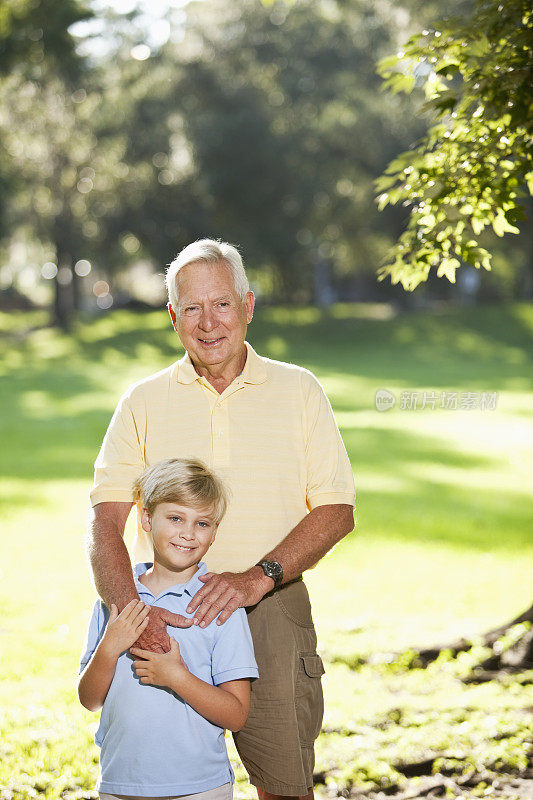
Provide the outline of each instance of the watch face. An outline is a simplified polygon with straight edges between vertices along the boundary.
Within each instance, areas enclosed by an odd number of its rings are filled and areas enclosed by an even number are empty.
[[[263,563],[265,568],[265,572],[271,577],[274,579],[281,577],[283,574],[283,570],[280,564],[274,561],[267,561]]]

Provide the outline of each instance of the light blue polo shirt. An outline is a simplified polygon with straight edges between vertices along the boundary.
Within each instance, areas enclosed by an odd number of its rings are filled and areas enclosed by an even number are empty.
[[[95,741],[101,748],[100,773],[96,788],[103,793],[148,796],[193,794],[215,788],[235,780],[226,749],[223,729],[206,720],[171,690],[141,683],[133,668],[133,657],[126,651],[119,656],[113,680],[103,706]],[[185,629],[167,626],[168,633],[178,641],[181,654],[190,671],[207,683],[214,685],[237,679],[259,677],[245,610],[239,607],[223,625],[211,624],[204,629],[197,626]],[[135,566],[136,587],[143,602],[191,617],[185,610],[191,598],[204,584],[198,578],[207,572],[206,564],[200,562],[198,572],[185,584],[176,584],[155,597],[137,578],[153,565],[146,563]],[[94,607],[80,664],[80,673],[89,661],[102,636],[110,614],[102,601],[98,600]]]

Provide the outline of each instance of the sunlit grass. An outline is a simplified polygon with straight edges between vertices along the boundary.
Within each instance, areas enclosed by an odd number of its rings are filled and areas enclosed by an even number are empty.
[[[248,337],[259,353],[309,366],[321,378],[332,401],[353,464],[358,492],[358,528],[308,575],[323,656],[328,660],[326,732],[319,743],[317,766],[337,787],[399,779],[391,764],[435,752],[458,750],[462,733],[478,760],[494,758],[497,748],[510,747],[506,761],[520,760],[512,738],[491,743],[489,716],[498,730],[522,724],[519,707],[527,705],[527,690],[494,685],[465,688],[451,672],[411,670],[400,675],[366,666],[354,672],[339,662],[402,650],[412,645],[451,641],[463,634],[473,636],[512,617],[529,605],[533,546],[530,528],[533,506],[529,476],[533,473],[531,378],[533,308],[522,306],[397,316],[390,306],[339,305],[327,312],[311,309],[259,309]],[[2,658],[0,784],[12,786],[11,800],[28,797],[89,797],[94,782],[96,749],[90,744],[95,717],[79,708],[74,693],[77,660],[94,591],[82,548],[93,462],[116,401],[129,384],[169,364],[183,353],[163,311],[142,314],[125,311],[81,321],[70,338],[48,328],[39,328],[44,316],[0,315],[0,328],[4,333],[0,370],[3,385],[0,429],[3,451],[0,501],[4,554],[1,570]],[[498,391],[498,404],[493,411],[403,410],[376,412],[374,396],[381,387],[400,395],[401,391]],[[240,770],[237,797],[252,797]],[[405,724],[394,724],[394,711],[399,707]],[[458,714],[467,706],[475,711],[460,722]]]

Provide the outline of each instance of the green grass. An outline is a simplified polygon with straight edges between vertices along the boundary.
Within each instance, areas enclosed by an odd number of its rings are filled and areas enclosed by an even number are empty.
[[[473,636],[518,614],[530,604],[533,500],[528,479],[533,472],[532,334],[533,307],[523,305],[395,316],[388,306],[340,305],[327,312],[310,309],[259,309],[248,337],[259,353],[309,366],[323,382],[332,401],[353,464],[358,492],[358,527],[308,577],[322,651],[327,661],[325,730],[317,747],[317,768],[333,794],[355,787],[402,786],[398,764],[430,757],[459,758],[478,767],[521,768],[527,758],[525,708],[533,702],[531,690],[515,683],[466,686],[459,681],[464,662],[444,662],[426,671],[400,668],[387,654],[425,644],[450,641],[463,634]],[[116,400],[128,385],[175,360],[182,352],[163,311],[143,314],[122,311],[81,321],[71,337],[43,327],[43,315],[0,315],[3,343],[0,355],[2,464],[0,500],[4,549],[1,603],[2,684],[0,690],[0,797],[5,800],[33,797],[90,797],[96,772],[96,750],[90,742],[96,718],[79,708],[74,697],[76,666],[93,592],[82,543],[94,459]],[[402,391],[499,392],[496,410],[375,410],[374,394],[385,387],[399,398]],[[236,797],[253,797],[240,769]],[[342,661],[355,665],[370,656],[373,663],[351,670]]]

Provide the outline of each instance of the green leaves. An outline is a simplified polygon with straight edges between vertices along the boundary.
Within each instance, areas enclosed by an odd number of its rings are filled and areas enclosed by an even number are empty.
[[[478,239],[490,227],[498,237],[520,232],[514,222],[525,218],[520,200],[526,189],[533,195],[533,132],[529,113],[531,68],[527,44],[533,31],[533,13],[524,11],[522,0],[508,0],[502,17],[498,0],[477,3],[470,19],[448,21],[440,30],[412,36],[401,52],[380,62],[379,71],[391,91],[410,92],[415,84],[414,74],[428,98],[421,110],[434,115],[434,123],[418,146],[398,156],[376,182],[378,208],[400,204],[411,208],[407,226],[378,274],[381,281],[386,277],[410,290],[426,279],[431,269],[436,267],[437,275],[454,283],[456,271],[465,261],[479,268],[490,269],[490,253],[479,245]],[[430,71],[415,71],[420,62],[433,65]]]
[[[504,232],[519,233],[519,229],[508,222],[502,210],[499,209],[492,223],[493,230],[499,237],[503,237]]]

